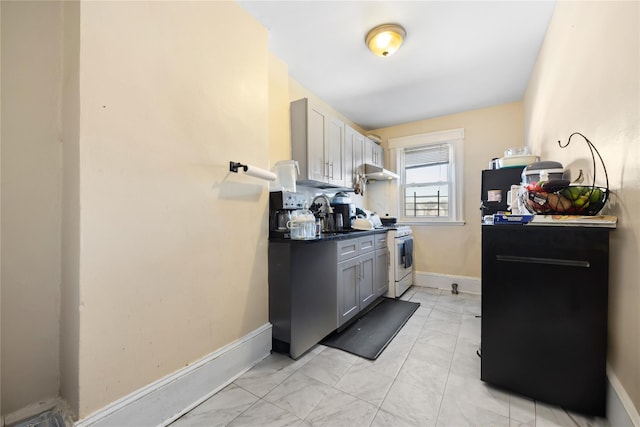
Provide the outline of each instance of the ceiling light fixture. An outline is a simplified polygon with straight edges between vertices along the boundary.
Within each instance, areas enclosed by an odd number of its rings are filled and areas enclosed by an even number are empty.
[[[376,55],[382,57],[386,57],[392,55],[400,46],[406,36],[406,31],[400,25],[394,24],[385,24],[376,27],[369,31],[365,39],[365,41],[369,49]]]

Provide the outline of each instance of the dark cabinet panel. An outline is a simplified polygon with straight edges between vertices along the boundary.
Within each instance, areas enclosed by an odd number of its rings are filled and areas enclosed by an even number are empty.
[[[482,350],[481,379],[487,382],[539,400],[591,415],[605,416],[608,274],[608,229],[601,228],[500,225],[482,227]]]

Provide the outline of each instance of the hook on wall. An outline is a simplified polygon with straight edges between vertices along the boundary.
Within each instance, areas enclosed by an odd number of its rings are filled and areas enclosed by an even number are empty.
[[[269,181],[276,181],[276,175],[272,172],[247,164],[244,164],[237,162],[230,161],[229,166],[230,172],[238,173],[239,169],[242,169],[245,174],[253,177]]]

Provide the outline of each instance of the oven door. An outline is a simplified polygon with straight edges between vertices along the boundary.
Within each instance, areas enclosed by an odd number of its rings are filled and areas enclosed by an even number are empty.
[[[409,274],[411,274],[413,270],[413,236],[404,236],[395,239],[395,260],[394,271],[395,281],[400,281]]]

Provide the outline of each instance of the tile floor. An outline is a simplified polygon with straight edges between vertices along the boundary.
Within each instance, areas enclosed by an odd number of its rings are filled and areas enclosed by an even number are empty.
[[[214,426],[382,427],[471,426],[546,426],[608,426],[607,420],[568,413],[560,408],[537,402],[490,387],[480,380],[480,360],[476,354],[480,341],[480,296],[461,293],[453,296],[450,292],[414,286],[401,298],[422,303],[420,307],[376,361],[371,361],[334,349],[318,345],[297,361],[275,352],[218,393],[173,423],[171,427]]]

